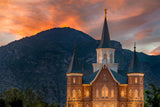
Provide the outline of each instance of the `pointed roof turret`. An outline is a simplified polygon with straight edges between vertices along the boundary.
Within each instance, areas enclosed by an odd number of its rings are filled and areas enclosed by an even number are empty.
[[[76,53],[76,47],[74,47],[74,50],[72,58],[70,63],[69,68],[67,72],[68,73],[82,73],[82,70],[78,61],[78,59]]]
[[[136,51],[136,43],[134,43],[134,51],[131,64],[130,72],[134,73],[138,73],[139,71],[139,62],[138,57]]]
[[[109,48],[110,38],[108,27],[106,16],[107,14],[107,9],[105,9],[105,16],[103,28],[101,39],[101,40],[100,44],[98,48]]]

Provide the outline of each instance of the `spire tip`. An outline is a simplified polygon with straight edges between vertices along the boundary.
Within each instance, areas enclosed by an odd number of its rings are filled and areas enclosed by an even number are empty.
[[[105,7],[104,11],[105,13],[105,18],[107,14],[107,12],[108,8],[107,10]]]
[[[134,51],[136,51],[136,42],[134,42]]]

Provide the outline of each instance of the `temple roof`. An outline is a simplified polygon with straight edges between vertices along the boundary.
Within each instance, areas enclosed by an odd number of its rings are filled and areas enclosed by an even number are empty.
[[[123,76],[120,74],[110,69],[111,72],[115,79],[121,84],[128,84],[128,80],[127,76]],[[83,84],[89,84],[95,79],[98,74],[98,72],[101,72],[99,70],[89,75],[84,75],[83,78]]]
[[[72,58],[70,63],[69,68],[67,72],[68,73],[82,73],[82,70],[80,65],[78,61],[78,59],[76,53],[76,48],[74,48],[74,50]]]
[[[105,8],[105,16],[103,28],[101,39],[100,44],[98,48],[109,48],[110,40],[110,38],[108,26],[106,16],[107,11]]]
[[[98,74],[99,70],[93,73],[88,75],[84,75],[83,78],[83,82],[82,80],[83,84],[89,84],[93,81],[97,74]]]
[[[139,65],[140,67],[139,63],[140,65],[139,61],[136,50],[136,45],[134,43],[134,51],[131,63],[130,66],[131,64],[129,71],[131,73],[138,73],[139,71]]]
[[[126,76],[124,76],[112,70],[111,71],[111,72],[117,81],[121,84],[128,84],[128,77]]]

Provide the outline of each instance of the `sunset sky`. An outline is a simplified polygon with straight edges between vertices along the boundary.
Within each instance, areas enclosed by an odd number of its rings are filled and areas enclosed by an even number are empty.
[[[133,42],[136,41],[137,45],[137,49],[139,52],[141,51],[147,54],[160,55],[160,0],[0,0],[0,45],[5,45],[10,42],[16,40],[20,39],[24,37],[33,35],[41,31],[56,27],[70,27],[84,32],[96,39],[100,39],[104,18],[104,8],[108,8],[108,15],[107,15],[111,39],[121,42],[123,47],[127,49],[133,50]]]

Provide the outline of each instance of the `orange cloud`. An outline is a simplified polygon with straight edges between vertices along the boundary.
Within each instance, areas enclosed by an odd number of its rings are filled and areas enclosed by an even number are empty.
[[[160,55],[160,47],[157,47],[157,48],[150,52],[149,54],[154,55]]]
[[[141,40],[149,36],[152,36],[153,29],[148,29],[141,31],[136,34],[135,35],[135,39],[137,40]]]
[[[147,17],[152,13],[159,9],[160,5],[160,0],[154,0],[153,1],[147,0],[140,0],[142,1],[136,0],[98,0],[57,0],[1,0],[0,5],[1,9],[0,10],[0,33],[5,32],[14,35],[19,35],[22,37],[30,36],[35,34],[41,31],[49,29],[56,27],[71,27],[80,30],[89,34],[95,38],[100,38],[101,31],[104,18],[104,14],[103,9],[108,7],[109,31],[110,29],[111,38],[120,38],[120,36],[130,34],[134,29],[138,27],[143,26],[149,22],[149,21],[154,20],[154,16],[148,20]],[[137,40],[141,40],[153,35],[154,30],[148,30],[144,31],[144,29],[138,29],[139,33],[136,34],[135,37]],[[130,37],[126,37],[127,41]],[[134,32],[132,35],[133,36]]]

